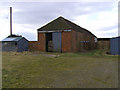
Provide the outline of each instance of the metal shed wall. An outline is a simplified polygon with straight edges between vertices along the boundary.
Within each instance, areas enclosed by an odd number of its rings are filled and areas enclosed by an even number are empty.
[[[119,54],[120,56],[120,37],[116,37],[118,38],[114,38],[110,39],[110,53],[113,55],[118,55]]]
[[[2,51],[17,51],[17,42],[2,42]]]
[[[17,51],[19,52],[28,51],[28,40],[27,40],[24,38],[23,38],[17,42],[18,46],[18,50]]]

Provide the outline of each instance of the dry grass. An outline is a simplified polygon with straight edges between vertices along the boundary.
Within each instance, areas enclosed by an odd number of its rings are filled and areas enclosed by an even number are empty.
[[[25,52],[21,53],[13,52],[4,52],[2,56],[3,56],[3,79],[2,77],[3,83],[3,88],[58,88],[56,87],[65,88],[114,88],[118,87],[118,60],[117,56],[114,56],[106,55],[104,51],[100,50],[96,50],[94,51],[82,53],[55,53],[35,52]]]

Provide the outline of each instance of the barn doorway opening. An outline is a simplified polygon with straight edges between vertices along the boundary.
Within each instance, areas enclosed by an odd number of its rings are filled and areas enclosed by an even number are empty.
[[[52,52],[53,51],[52,48],[53,50],[52,38],[52,33],[46,33],[46,52]]]
[[[50,52],[54,51],[55,52],[61,52],[61,41],[62,35],[61,37],[61,32],[53,32],[51,33],[46,33],[46,52]]]

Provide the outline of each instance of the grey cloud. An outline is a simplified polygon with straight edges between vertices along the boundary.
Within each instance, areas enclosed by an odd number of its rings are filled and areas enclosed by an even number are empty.
[[[115,29],[119,26],[117,24],[112,26],[100,28],[98,31],[108,31],[114,29]]]
[[[106,33],[102,35],[104,36],[106,36],[109,37],[107,36],[114,37],[118,36],[118,33],[114,32],[110,33]]]
[[[115,32],[111,32],[113,33],[109,32],[107,33],[100,33],[100,37],[99,35],[96,37],[101,38],[110,38],[118,36],[119,35]]]
[[[37,37],[36,33],[24,32],[18,32],[19,34],[17,35],[21,35],[30,41],[37,41]]]
[[[13,8],[13,12],[16,8],[17,9],[19,10],[13,13],[13,22],[17,24],[21,24],[21,27],[22,25],[25,29],[24,24],[28,24],[28,28],[27,26],[28,29],[30,25],[31,29],[32,27],[36,27],[36,29],[44,25],[45,24],[46,24],[52,20],[58,17],[58,16],[62,16],[72,21],[74,21],[75,17],[82,15],[101,12],[102,11],[110,10],[112,8],[113,2],[15,2],[11,3],[0,3],[0,8],[1,6],[9,8],[11,5]],[[33,39],[37,36],[36,35],[35,33],[25,32],[19,32],[19,34],[23,35],[29,39],[30,40],[35,40]],[[108,30],[112,28],[116,28],[114,26],[112,27],[108,27],[102,29],[104,30]],[[87,10],[86,9],[86,8],[91,8]]]
[[[53,2],[46,3],[34,2],[36,3],[30,2],[31,3],[25,2],[21,3],[22,2],[16,3],[11,4],[13,5],[13,11],[15,7],[16,8],[20,9],[20,11],[14,13],[13,15],[14,21],[15,23],[24,24],[44,24],[49,21],[59,16],[63,16],[68,18],[73,21],[74,17],[79,16],[84,14],[88,14],[103,11],[101,10],[106,10],[110,8],[111,7],[111,3],[109,3],[103,2],[105,3],[97,2],[99,3],[95,2],[91,3],[92,2],[86,3],[82,3],[84,2],[80,3],[64,2],[65,3],[60,2],[54,3],[56,2],[52,3]],[[84,10],[88,7],[88,8],[92,8],[89,10]]]

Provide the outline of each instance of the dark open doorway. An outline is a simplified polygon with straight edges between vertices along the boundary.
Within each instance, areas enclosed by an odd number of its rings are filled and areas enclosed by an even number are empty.
[[[62,51],[61,48],[61,41],[62,35],[61,37],[61,32],[51,32],[53,33],[48,33],[44,34],[46,35],[46,52],[53,52],[51,51],[57,52],[61,52]]]
[[[46,52],[52,52],[53,47],[52,40],[52,33],[46,33]]]

